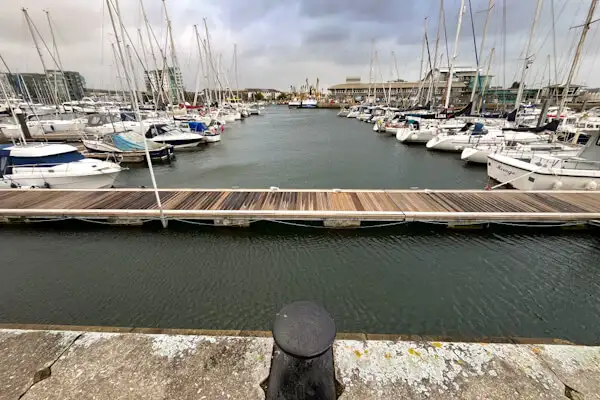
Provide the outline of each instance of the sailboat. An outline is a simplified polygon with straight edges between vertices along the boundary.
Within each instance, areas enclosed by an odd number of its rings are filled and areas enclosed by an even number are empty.
[[[549,155],[533,155],[529,163],[504,154],[489,154],[488,159],[487,170],[488,176],[494,180],[521,190],[598,190],[600,186],[600,132],[596,131],[590,137],[579,157],[561,157]]]

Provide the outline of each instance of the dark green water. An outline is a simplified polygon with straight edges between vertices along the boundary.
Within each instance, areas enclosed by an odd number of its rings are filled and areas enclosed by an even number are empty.
[[[285,188],[398,188],[418,187],[423,188],[484,188],[487,177],[485,169],[462,166],[459,155],[427,152],[424,146],[410,147],[399,143],[395,138],[380,136],[372,131],[372,125],[345,118],[336,117],[334,110],[290,110],[284,107],[268,107],[265,115],[234,123],[226,130],[221,143],[209,146],[202,152],[178,153],[178,160],[171,165],[155,167],[155,173],[159,187],[256,188],[267,188],[274,186]],[[139,168],[120,176],[119,186],[151,186],[147,170]]]
[[[324,305],[334,315],[339,331],[442,335],[469,337],[502,336],[558,337],[589,344],[600,342],[600,240],[597,232],[533,231],[455,232],[428,225],[421,229],[396,228],[383,230],[333,231],[260,225],[247,229],[221,229],[172,226],[168,229],[117,229],[86,225],[78,226],[46,225],[0,228],[0,322],[222,329],[269,329],[274,314],[283,304],[300,299],[311,299]],[[227,131],[222,143],[197,154],[183,154],[174,166],[157,168],[160,186],[327,187],[482,187],[486,171],[462,167],[456,156],[430,153],[419,147],[405,147],[391,138],[377,137],[368,125],[335,117],[334,112],[288,111],[284,109],[271,116],[255,117]],[[129,184],[145,184],[145,170],[139,169],[124,177]]]

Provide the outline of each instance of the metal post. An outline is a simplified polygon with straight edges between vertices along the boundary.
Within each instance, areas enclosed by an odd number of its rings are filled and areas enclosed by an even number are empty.
[[[336,330],[334,320],[325,309],[309,301],[299,301],[283,307],[277,315],[273,327],[274,349],[266,396],[266,400],[312,399],[327,400],[336,400],[336,388],[335,383],[332,346],[335,340]]]

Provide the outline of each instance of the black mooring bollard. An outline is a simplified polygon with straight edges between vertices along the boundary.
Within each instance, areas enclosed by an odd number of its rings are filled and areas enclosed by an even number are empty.
[[[275,342],[270,374],[267,387],[266,400],[336,400],[336,394],[332,346],[335,340],[336,330],[334,320],[325,309],[309,301],[299,301],[287,305],[280,310],[276,317],[273,328],[273,336]]]

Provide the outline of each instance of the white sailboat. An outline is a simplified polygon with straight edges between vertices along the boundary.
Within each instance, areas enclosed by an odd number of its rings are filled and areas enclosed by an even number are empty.
[[[549,155],[534,155],[529,162],[520,160],[506,155],[498,154],[492,154],[488,155],[487,173],[490,178],[505,185],[509,185],[520,190],[598,190],[600,186],[600,131],[591,135],[583,151],[579,157],[560,157]]]

